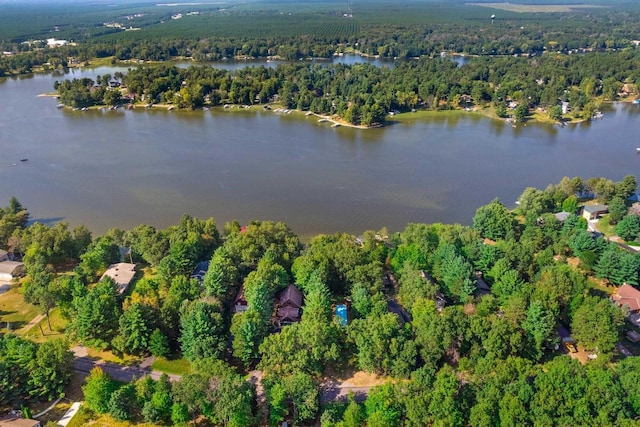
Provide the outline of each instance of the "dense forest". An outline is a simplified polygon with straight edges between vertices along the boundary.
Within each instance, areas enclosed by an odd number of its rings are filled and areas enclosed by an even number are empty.
[[[85,381],[86,420],[106,413],[117,420],[145,421],[162,425],[207,419],[210,425],[275,425],[286,419],[295,425],[356,426],[632,425],[640,413],[640,366],[638,356],[627,357],[617,349],[624,332],[635,327],[623,322],[627,313],[609,300],[609,295],[621,284],[640,285],[640,255],[587,229],[587,221],[579,214],[584,203],[609,203],[608,221],[629,243],[640,239],[640,219],[626,211],[637,188],[636,179],[630,175],[617,183],[604,178],[565,178],[543,190],[526,188],[514,213],[496,199],[477,210],[471,227],[454,224],[408,224],[404,231],[390,235],[386,230],[367,231],[358,237],[341,233],[315,236],[306,246],[285,224],[258,220],[244,226],[232,221],[219,230],[214,220],[183,216],[179,224],[162,230],[143,224],[131,230],[114,229],[95,240],[84,226],[27,224],[28,213],[16,199],[0,211],[0,245],[25,263],[27,276],[21,281],[25,300],[40,307],[44,315],[58,309],[66,320],[68,340],[119,354],[185,357],[193,369],[175,381],[147,377],[125,384],[110,379],[99,367],[92,371]],[[57,394],[68,379],[69,356],[64,341],[51,341],[37,346],[8,332],[0,339],[0,380],[3,406],[16,406]],[[364,402],[351,396],[344,403],[325,399],[321,386],[326,376],[354,368],[389,378],[385,384],[371,388]],[[111,279],[98,280],[109,265],[121,261],[122,247],[139,272],[133,285],[121,295]],[[300,321],[280,322],[274,304],[292,283],[303,293]],[[558,330],[568,329],[579,347],[591,355],[585,364],[567,355]],[[243,374],[254,369],[262,371],[262,398]],[[337,304],[348,305],[348,323],[338,322],[333,313]],[[192,276],[196,264],[207,259],[210,265],[201,280]],[[247,303],[244,311],[236,308],[241,295]],[[565,212],[562,221],[553,213]]]
[[[328,58],[337,53],[355,52],[389,58],[435,57],[442,51],[475,55],[540,55],[546,52],[569,53],[573,52],[615,50],[634,46],[633,41],[640,39],[640,7],[630,2],[607,2],[604,7],[570,7],[560,13],[545,9],[544,5],[530,6],[520,12],[476,6],[469,2],[411,1],[398,4],[380,0],[363,3],[337,2],[292,2],[288,1],[232,3],[222,11],[217,4],[179,5],[161,8],[154,4],[122,5],[107,10],[99,5],[75,5],[72,10],[52,3],[35,17],[32,9],[6,5],[0,19],[0,51],[10,53],[0,57],[0,75],[31,72],[35,68],[53,69],[96,58],[112,57],[118,60],[167,60],[177,57],[206,61],[243,57],[276,57],[288,60],[315,57]],[[47,49],[46,38],[65,38],[75,43]]]
[[[276,102],[288,108],[338,116],[350,123],[368,126],[384,122],[389,111],[432,110],[493,106],[500,117],[514,116],[519,122],[533,109],[540,107],[556,120],[563,118],[558,100],[570,102],[572,118],[590,119],[602,100],[612,101],[636,92],[640,84],[640,49],[627,51],[567,56],[476,58],[461,66],[445,58],[428,59],[396,63],[393,68],[377,67],[369,64],[343,65],[283,64],[276,68],[254,67],[236,71],[220,70],[205,66],[192,66],[184,70],[173,66],[143,66],[131,69],[124,76],[118,75],[117,88],[110,87],[112,76],[102,76],[97,83],[87,78],[55,83],[62,104],[78,108],[99,105],[117,105],[126,102],[164,103],[192,109],[225,104],[261,104]]]

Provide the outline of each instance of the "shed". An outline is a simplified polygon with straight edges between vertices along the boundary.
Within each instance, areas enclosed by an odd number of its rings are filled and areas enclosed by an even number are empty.
[[[0,280],[10,281],[16,277],[20,277],[24,275],[24,265],[22,262],[12,261],[0,261]]]
[[[109,277],[113,280],[117,287],[118,293],[123,294],[131,283],[136,273],[135,268],[135,264],[127,263],[117,263],[109,266],[109,267],[101,277],[100,280],[101,282],[105,277]]]

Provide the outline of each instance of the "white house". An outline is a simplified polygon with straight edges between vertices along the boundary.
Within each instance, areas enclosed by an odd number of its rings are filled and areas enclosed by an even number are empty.
[[[124,293],[132,281],[136,273],[135,268],[135,264],[127,263],[117,263],[109,266],[109,267],[101,277],[100,280],[101,281],[106,277],[110,277],[115,283],[120,294]]]
[[[22,262],[12,261],[2,261],[0,264],[0,280],[5,281],[10,281],[14,278],[20,277],[24,275],[24,265]]]

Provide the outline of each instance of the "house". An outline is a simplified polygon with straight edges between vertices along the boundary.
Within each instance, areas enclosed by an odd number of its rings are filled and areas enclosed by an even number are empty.
[[[24,263],[15,261],[10,261],[6,260],[0,262],[0,280],[6,281],[10,281],[15,278],[20,277],[24,275]]]
[[[490,294],[491,290],[487,283],[483,280],[483,276],[482,272],[476,272],[476,288],[474,292],[474,296],[477,298],[480,298]]]
[[[237,295],[234,301],[234,313],[242,313],[247,310],[248,306],[248,304],[246,298],[244,294],[244,288],[245,287],[241,286]]]
[[[585,219],[590,220],[594,220],[604,214],[609,212],[607,205],[585,205],[583,208],[582,215]]]
[[[209,266],[209,261],[202,261],[197,264],[193,272],[190,277],[190,278],[194,278],[198,280],[200,284],[202,284],[204,280],[204,276],[205,276],[208,270]]]
[[[285,290],[281,292],[276,304],[276,319],[280,324],[287,323],[299,322],[301,318],[301,314],[300,312],[302,305],[303,293],[293,284],[288,286]]]
[[[627,321],[636,326],[640,326],[640,291],[628,284],[624,284],[614,291],[611,297],[611,300],[621,307],[628,309],[629,313],[627,316]]]
[[[558,323],[556,326],[556,331],[563,345],[568,351],[573,353],[577,352],[577,348],[576,343],[574,339],[567,328],[561,324]]]
[[[0,419],[0,427],[42,427],[42,424],[37,420],[22,418],[17,415],[11,414],[4,418]]]
[[[558,105],[560,105],[562,110],[562,114],[564,115],[568,113],[570,110],[570,106],[569,102],[558,99]]]
[[[101,276],[100,281],[102,281],[105,277],[109,277],[113,280],[116,285],[119,294],[123,294],[126,290],[132,281],[136,273],[135,268],[135,264],[129,263],[118,263],[110,265],[103,275]]]
[[[0,262],[9,260],[9,255],[7,251],[0,249]]]

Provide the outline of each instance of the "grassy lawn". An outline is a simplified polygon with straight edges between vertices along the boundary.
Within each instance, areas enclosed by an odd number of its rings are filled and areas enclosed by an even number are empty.
[[[49,328],[49,323],[46,317],[41,320],[38,325],[35,326],[28,331],[23,337],[39,343],[46,341],[53,338],[64,338],[67,321],[58,309],[54,309],[49,313],[49,318],[51,325],[51,331]],[[42,333],[44,330],[44,336]]]
[[[152,369],[160,371],[168,374],[183,375],[191,373],[191,365],[189,361],[183,358],[173,360],[169,360],[163,357],[157,357],[152,365]]]
[[[123,355],[123,357],[119,357],[110,351],[101,351],[91,348],[87,348],[87,357],[94,359],[100,359],[112,363],[123,365],[132,365],[140,362],[140,358],[136,356],[127,355]]]
[[[7,323],[10,323],[10,329],[13,331],[20,329],[39,314],[37,307],[27,303],[24,301],[20,284],[12,284],[9,290],[0,295],[0,333],[7,333]]]
[[[612,236],[616,234],[614,228],[614,226],[610,224],[610,218],[607,214],[598,221],[597,225],[597,229],[607,237],[608,237]]]

